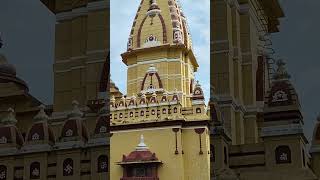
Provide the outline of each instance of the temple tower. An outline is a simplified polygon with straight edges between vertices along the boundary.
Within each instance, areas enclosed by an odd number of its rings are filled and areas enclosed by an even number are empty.
[[[110,144],[110,178],[115,180],[122,179],[175,179],[179,180],[194,179],[210,179],[210,145],[208,124],[209,119],[201,85],[193,78],[198,66],[197,61],[193,53],[191,38],[184,14],[177,0],[141,0],[129,37],[127,51],[120,56],[128,68],[127,94],[119,97],[120,93],[114,93],[110,100],[111,139]],[[139,138],[141,142],[133,152]],[[116,90],[115,85],[112,91]]]
[[[182,97],[181,101],[183,105],[191,105],[187,98],[192,92],[191,87],[195,84],[194,79],[194,72],[198,69],[198,64],[193,53],[191,37],[187,25],[186,19],[180,6],[175,0],[165,1],[151,1],[143,0],[140,5],[134,20],[128,42],[127,52],[122,54],[123,61],[128,67],[128,74],[127,91],[128,95],[140,93],[142,90],[147,93],[153,88],[160,92],[165,89],[170,93],[176,90]],[[161,80],[157,76],[161,73]],[[152,71],[157,70],[157,75]],[[149,71],[149,76],[147,75]],[[155,75],[150,75],[151,73]]]
[[[56,16],[55,54],[54,69],[54,111],[63,111],[69,108],[69,105],[72,100],[78,100],[81,106],[86,105],[87,101],[105,97],[106,85],[99,84],[107,69],[103,67],[108,64],[106,61],[109,49],[109,12],[108,14],[109,2],[106,0],[47,0],[41,0]]]
[[[278,31],[277,25],[279,24],[278,18],[284,16],[278,1],[261,1],[233,0],[229,1],[219,0],[215,0],[211,3],[212,9],[212,28],[213,32],[211,38],[212,46],[211,59],[213,59],[211,66],[212,73],[211,75],[212,83],[216,89],[216,93],[219,105],[224,117],[226,130],[230,132],[232,140],[232,144],[254,143],[259,142],[259,114],[261,114],[263,107],[263,98],[269,83],[268,82],[270,62],[270,56],[274,53],[271,49],[270,33]]]

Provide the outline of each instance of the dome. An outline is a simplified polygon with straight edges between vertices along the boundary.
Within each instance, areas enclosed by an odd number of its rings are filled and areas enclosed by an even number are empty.
[[[82,139],[86,141],[88,140],[88,136],[87,129],[82,119],[83,114],[80,110],[78,106],[80,104],[76,101],[72,101],[73,109],[69,114],[68,116],[69,118],[65,123],[62,129],[61,137],[64,138],[65,138],[66,141],[71,140],[77,140]]]
[[[317,119],[317,121],[314,129],[312,142],[311,151],[310,149],[311,153],[316,152],[320,152],[320,114]]]
[[[278,65],[276,72],[273,76],[273,80],[270,88],[269,89],[265,98],[265,103],[267,107],[276,107],[291,106],[295,106],[299,109],[300,109],[300,105],[297,92],[296,91],[289,79],[290,79],[290,76],[285,69],[285,64],[282,60],[278,60],[277,63],[277,67]]]
[[[273,77],[272,83],[269,89],[265,98],[264,121],[273,121],[280,120],[278,121],[289,120],[298,120],[303,122],[303,118],[300,110],[301,108],[298,95],[293,85],[290,80],[290,76],[287,72],[285,68],[285,63],[280,59],[277,63],[277,68],[276,72]]]
[[[137,146],[134,152],[133,150],[128,156],[123,155],[122,163],[123,162],[124,163],[133,162],[138,163],[136,162],[144,163],[142,162],[158,161],[158,158],[157,158],[155,153],[152,153],[144,142],[144,138],[142,134],[140,138],[140,142]]]
[[[49,119],[44,110],[46,106],[42,105],[38,107],[40,109],[38,113],[34,118],[35,123],[32,126],[29,131],[27,136],[26,137],[26,141],[29,142],[42,142],[44,141],[50,143],[54,143],[54,141],[55,139],[52,131],[48,124],[47,120]]]
[[[0,133],[0,143],[1,145],[14,144],[18,146],[22,146],[24,142],[23,139],[23,138],[20,132],[15,125],[17,121],[15,118],[14,112],[12,108],[9,108],[7,112],[7,116],[2,119],[1,118]]]
[[[100,116],[97,121],[96,124],[95,130],[95,134],[104,134],[109,132],[109,122],[108,117],[104,116]]]
[[[317,122],[315,127],[314,134],[313,138],[315,142],[317,142],[320,146],[320,114],[317,118]]]
[[[16,84],[26,91],[28,91],[28,87],[26,83],[22,80],[20,78],[16,77],[16,69],[13,65],[9,64],[5,56],[1,54],[0,55],[0,83],[8,83],[12,82]]]
[[[192,96],[192,100],[204,100],[204,94],[200,84],[199,85],[199,81],[197,81],[197,83],[193,92]]]
[[[12,76],[16,76],[16,70],[14,66],[8,63],[8,62],[5,56],[1,54],[0,55],[0,74],[3,74]]]

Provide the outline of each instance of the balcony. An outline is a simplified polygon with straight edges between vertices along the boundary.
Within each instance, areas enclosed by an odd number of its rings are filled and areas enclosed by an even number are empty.
[[[119,180],[159,180],[159,178],[157,177],[124,177]]]

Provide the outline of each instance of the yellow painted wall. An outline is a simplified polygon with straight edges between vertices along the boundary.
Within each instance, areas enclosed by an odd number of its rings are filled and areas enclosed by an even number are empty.
[[[171,179],[180,180],[209,179],[210,170],[209,165],[209,137],[207,133],[202,134],[202,144],[203,154],[199,156],[199,136],[195,133],[194,128],[190,129],[182,129],[182,136],[180,130],[178,133],[178,150],[179,154],[175,154],[175,134],[172,130],[173,127],[166,127],[162,129],[154,129],[146,130],[140,129],[132,131],[123,131],[113,132],[113,136],[111,137],[110,162],[111,179],[120,179],[123,174],[123,168],[115,163],[122,161],[122,155],[129,155],[130,152],[134,151],[139,141],[141,135],[144,135],[145,143],[149,148],[151,152],[155,153],[158,158],[163,163],[158,170],[159,179],[167,180]],[[184,154],[181,153],[183,149]]]

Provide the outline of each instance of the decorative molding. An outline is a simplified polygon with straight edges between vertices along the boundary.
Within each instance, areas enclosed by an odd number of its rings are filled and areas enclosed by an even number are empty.
[[[109,0],[102,0],[104,1],[100,1],[92,2],[88,3],[86,7],[77,8],[73,9],[70,11],[58,13],[56,15],[56,19],[57,23],[61,22],[59,21],[70,20],[77,17],[82,16],[87,16],[88,14],[88,12],[102,10],[106,9],[110,9],[109,4]]]
[[[110,0],[103,0],[101,1],[89,2],[87,6],[88,11],[95,11],[99,10],[110,9]]]
[[[173,59],[163,58],[161,59],[151,60],[147,60],[138,62],[135,64],[127,66],[128,68],[128,69],[132,67],[139,66],[137,65],[150,64],[154,64],[164,62],[179,62],[185,65],[189,65],[188,64],[184,62],[180,59]]]
[[[283,125],[268,127],[263,127],[261,130],[261,135],[262,137],[275,136],[288,135],[303,134],[303,129],[301,125],[299,124],[291,124],[289,125]]]

